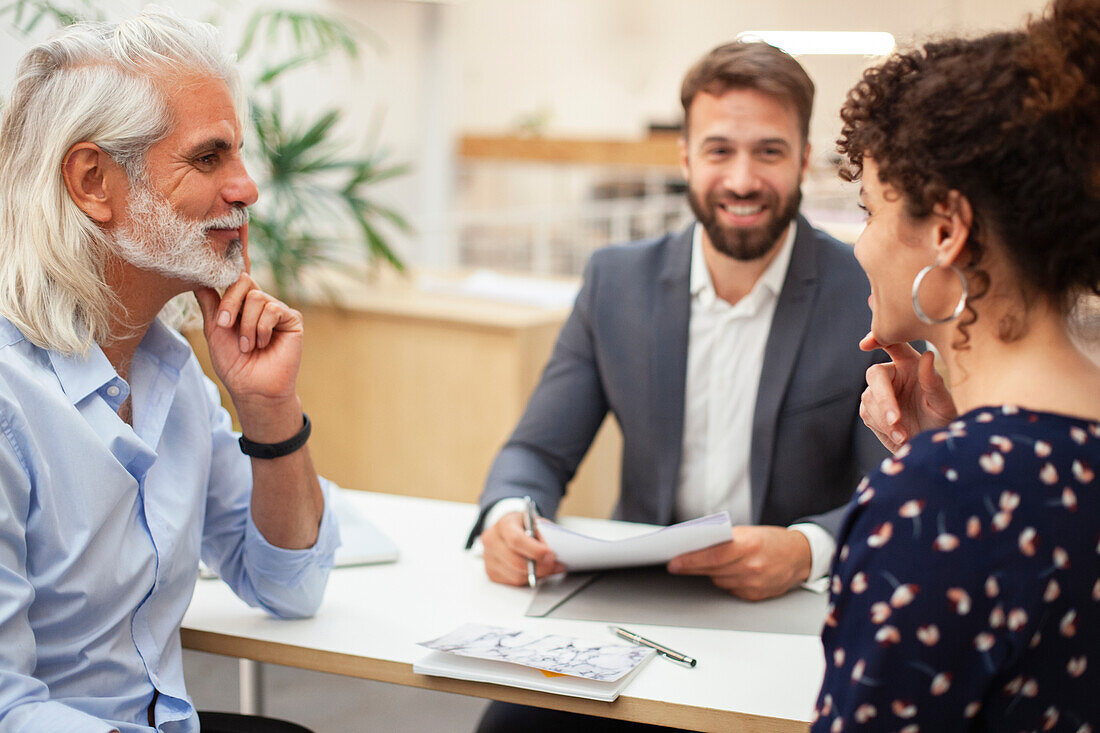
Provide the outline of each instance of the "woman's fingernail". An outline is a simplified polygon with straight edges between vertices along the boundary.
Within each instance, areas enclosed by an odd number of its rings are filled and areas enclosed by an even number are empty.
[[[893,440],[899,443],[903,442],[904,438],[904,434],[900,431],[893,431],[892,436]]]
[[[893,423],[898,420],[898,416],[897,412],[891,410],[887,412],[886,417],[887,423]]]
[[[218,316],[217,322],[219,326],[224,327],[228,327],[231,323],[231,318],[230,313],[226,310],[222,310]]]
[[[249,350],[249,338],[242,336],[239,340],[240,349],[242,353],[247,353]]]

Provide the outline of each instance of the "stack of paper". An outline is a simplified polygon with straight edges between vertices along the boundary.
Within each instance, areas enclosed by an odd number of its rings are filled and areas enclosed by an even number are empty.
[[[644,534],[615,540],[605,540],[584,535],[568,530],[540,516],[537,520],[539,533],[542,539],[553,551],[556,557],[570,572],[663,564],[681,554],[692,552],[732,540],[732,526],[728,512],[724,511],[669,526],[651,529]]]
[[[602,701],[613,701],[654,653],[652,649],[609,642],[598,642],[571,637],[475,624],[467,624],[442,637],[419,644],[434,651],[414,664],[414,673],[492,683]]]

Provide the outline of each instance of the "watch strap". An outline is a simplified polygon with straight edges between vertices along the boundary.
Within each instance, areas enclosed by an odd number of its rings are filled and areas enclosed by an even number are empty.
[[[284,441],[276,443],[260,443],[252,441],[242,435],[239,439],[239,443],[242,453],[251,457],[263,459],[272,459],[282,457],[295,452],[305,445],[311,433],[311,423],[307,414],[302,412],[303,425],[300,431],[294,436]]]

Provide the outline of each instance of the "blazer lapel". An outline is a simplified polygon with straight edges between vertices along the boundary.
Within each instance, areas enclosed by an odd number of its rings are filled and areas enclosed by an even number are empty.
[[[766,344],[753,421],[752,441],[750,451],[750,480],[753,522],[759,523],[773,460],[773,449],[778,415],[790,382],[796,360],[810,316],[818,284],[818,275],[812,227],[803,217],[797,217],[797,230],[787,274],[777,302],[770,333]]]
[[[657,467],[658,523],[667,525],[672,520],[681,459],[690,302],[689,279],[693,225],[670,240],[651,304],[650,352],[653,388],[650,393],[652,412],[656,419],[655,433],[657,442],[654,447]]]

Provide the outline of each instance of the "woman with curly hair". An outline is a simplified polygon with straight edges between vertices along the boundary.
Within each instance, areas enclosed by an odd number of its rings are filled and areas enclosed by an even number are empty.
[[[814,730],[1100,730],[1100,368],[1071,341],[1066,317],[1075,302],[1100,292],[1100,1],[1056,0],[1047,14],[1019,32],[929,43],[868,70],[845,101],[839,150],[848,157],[846,177],[859,180],[869,221],[854,250],[871,283],[872,329],[861,346],[886,349],[893,362],[870,369],[861,415],[894,454],[859,487],[839,539],[830,606],[823,634],[827,669],[814,716]],[[920,338],[932,343],[945,360],[950,392],[932,369],[932,353],[919,355],[905,343]]]

